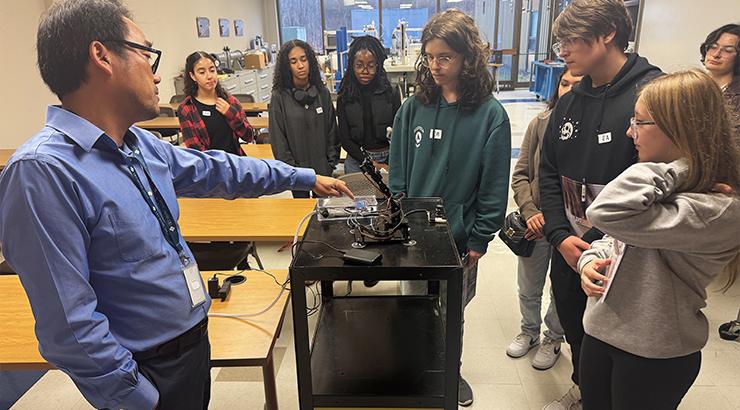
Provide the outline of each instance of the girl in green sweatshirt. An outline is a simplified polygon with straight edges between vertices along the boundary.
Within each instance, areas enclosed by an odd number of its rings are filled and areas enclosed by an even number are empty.
[[[444,201],[445,210],[459,253],[464,256],[465,269],[463,303],[467,304],[474,297],[478,259],[486,252],[488,244],[502,225],[507,205],[511,147],[511,130],[507,115],[500,103],[492,97],[493,81],[487,67],[490,50],[482,40],[472,18],[457,10],[448,10],[433,17],[423,30],[421,55],[417,67],[416,94],[405,101],[395,118],[390,153],[390,188],[395,193],[403,192],[408,197],[441,197]],[[461,406],[470,406],[473,401],[472,389],[461,376],[458,396]],[[402,284],[403,293],[419,293],[425,291],[426,283]]]

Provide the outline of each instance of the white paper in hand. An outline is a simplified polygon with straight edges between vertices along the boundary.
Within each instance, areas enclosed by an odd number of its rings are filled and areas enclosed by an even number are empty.
[[[598,301],[598,303],[603,303],[605,300],[613,283],[624,253],[626,246],[623,242],[619,241],[616,239],[612,239],[612,251],[610,257],[611,263],[608,267],[605,275],[608,279],[604,292],[602,296]]]

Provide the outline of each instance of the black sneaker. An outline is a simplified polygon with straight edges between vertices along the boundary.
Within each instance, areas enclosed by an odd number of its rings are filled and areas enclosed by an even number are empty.
[[[459,379],[458,392],[458,404],[463,407],[467,407],[473,405],[473,392],[471,387],[465,379],[460,375]]]

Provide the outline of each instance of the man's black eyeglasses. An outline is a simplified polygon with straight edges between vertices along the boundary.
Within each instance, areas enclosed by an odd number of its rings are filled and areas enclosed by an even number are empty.
[[[156,74],[161,56],[162,51],[143,45],[125,40],[105,40],[101,42],[115,42],[123,44],[132,48],[144,51],[151,53],[156,54],[156,57],[154,61],[151,65],[151,67],[153,74]],[[150,62],[151,60],[151,56],[149,56]]]

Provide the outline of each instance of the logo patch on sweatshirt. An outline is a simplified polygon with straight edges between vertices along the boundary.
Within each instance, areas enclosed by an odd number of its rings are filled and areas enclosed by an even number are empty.
[[[573,121],[572,119],[564,117],[563,119],[564,123],[560,127],[560,135],[559,139],[563,141],[568,140],[573,138],[577,138],[579,129],[579,121]]]
[[[424,128],[420,126],[417,126],[414,130],[415,147],[419,149],[424,133]]]

